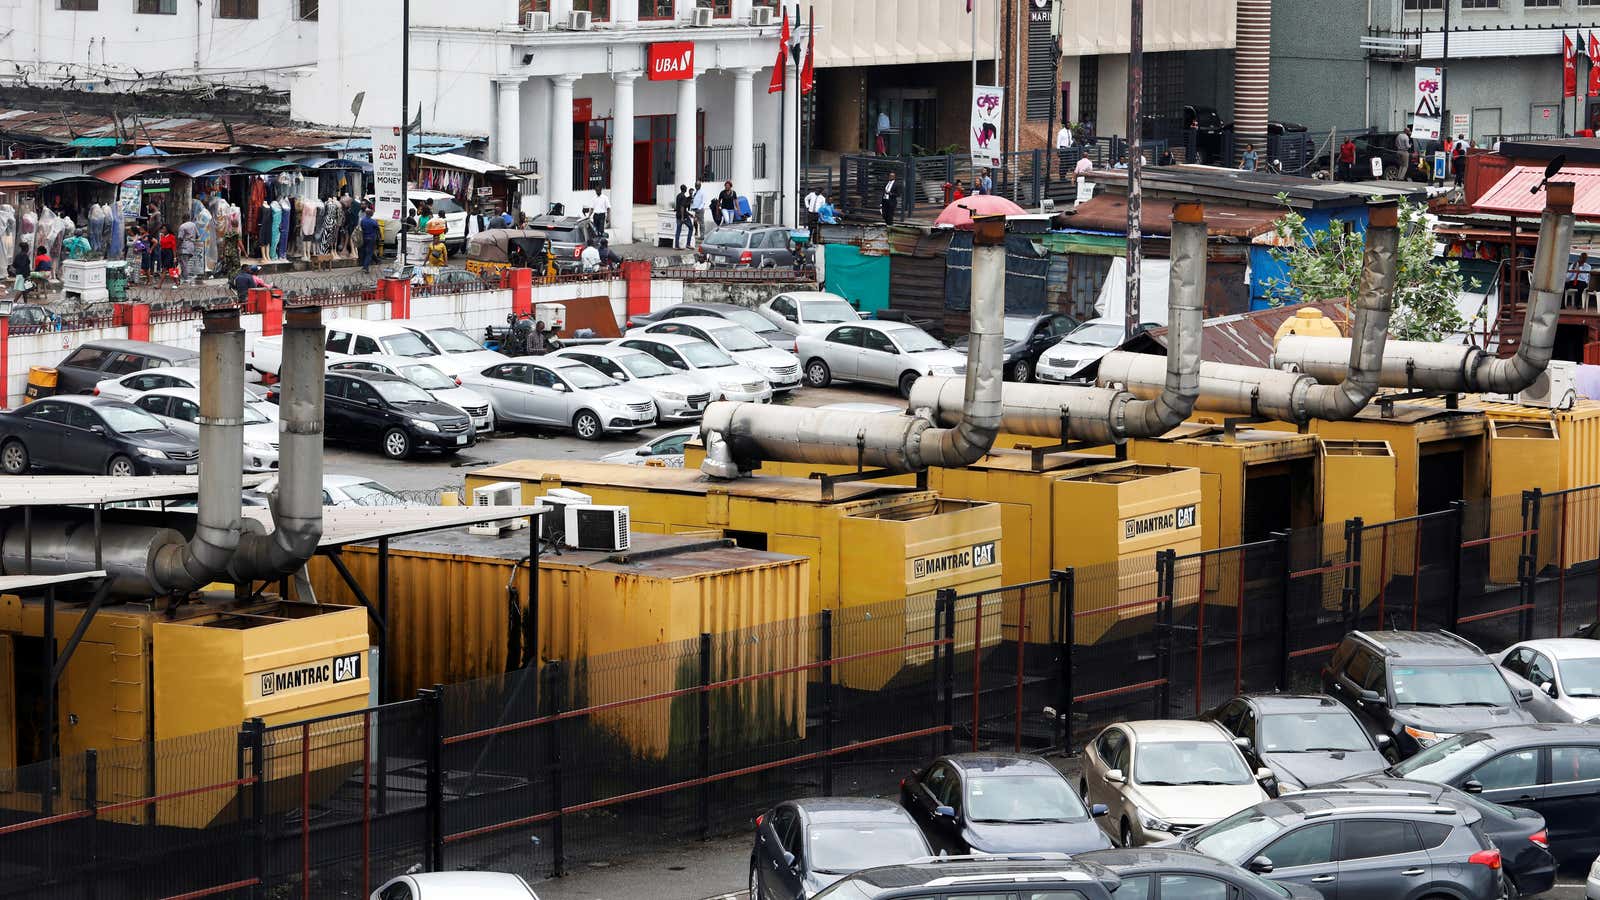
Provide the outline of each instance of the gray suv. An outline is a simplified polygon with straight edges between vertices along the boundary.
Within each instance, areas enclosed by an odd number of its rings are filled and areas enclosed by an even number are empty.
[[[790,245],[790,230],[786,227],[745,223],[720,227],[705,237],[699,246],[699,254],[713,267],[790,268],[798,264]]]
[[[920,859],[906,864],[877,867],[857,872],[813,896],[814,900],[987,900],[1109,900],[1122,880],[1106,866],[1070,859],[1060,852],[1022,855],[937,857]]]
[[[1188,834],[1175,845],[1211,855],[1277,881],[1297,882],[1343,900],[1414,900],[1421,897],[1497,898],[1501,883],[1502,855],[1481,828],[1481,814],[1469,803],[1446,798],[1398,796],[1393,792],[1318,790],[1267,801]]]

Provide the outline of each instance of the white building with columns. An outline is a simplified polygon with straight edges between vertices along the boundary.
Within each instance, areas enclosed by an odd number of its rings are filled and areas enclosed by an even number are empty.
[[[798,117],[796,99],[798,65],[787,65],[788,94],[767,92],[781,32],[755,0],[539,0],[533,28],[515,0],[465,0],[455,3],[412,3],[409,96],[411,117],[420,105],[424,132],[489,136],[489,160],[540,175],[524,193],[525,206],[541,212],[556,201],[572,214],[592,206],[595,185],[610,193],[612,240],[652,239],[656,232],[655,209],[669,206],[678,186],[708,168],[715,182],[731,181],[742,196],[772,195],[784,221],[793,222],[795,198],[779,199],[783,186],[796,184]],[[349,125],[351,98],[365,91],[360,125],[392,125],[401,122],[400,20],[395,0],[342,0],[321,5],[315,66],[307,66],[291,87],[292,112],[298,120]],[[574,4],[591,12],[587,29],[571,21]]]

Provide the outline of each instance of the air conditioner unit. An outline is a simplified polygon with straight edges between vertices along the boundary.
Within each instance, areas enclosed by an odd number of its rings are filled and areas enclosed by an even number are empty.
[[[1531,386],[1516,394],[1489,393],[1482,396],[1486,401],[1513,404],[1557,410],[1571,409],[1577,398],[1575,381],[1576,363],[1562,360],[1552,360]]]
[[[567,29],[574,31],[590,31],[592,24],[590,11],[574,11],[569,12],[567,20]]]
[[[497,482],[473,489],[472,500],[474,507],[520,506],[521,483],[516,482]],[[490,536],[497,536],[507,529],[518,529],[527,527],[527,518],[493,520],[469,526],[469,533]]]
[[[593,504],[593,497],[571,489],[559,488],[550,491],[538,498],[538,502],[551,507],[551,512],[542,516],[541,538],[559,542],[565,530],[565,510],[572,506],[587,506]]]
[[[531,11],[526,15],[525,24],[525,30],[540,32],[549,30],[550,26],[550,13],[547,11]]]
[[[627,550],[630,545],[629,510],[627,506],[583,506],[576,505],[565,508],[565,541],[567,545],[581,549],[613,552]]]
[[[693,27],[708,27],[712,25],[713,9],[702,7],[695,7],[692,11],[693,14],[691,23]]]
[[[774,11],[771,7],[763,6],[754,6],[751,11],[751,25],[758,27],[772,26],[775,22],[775,16]]]

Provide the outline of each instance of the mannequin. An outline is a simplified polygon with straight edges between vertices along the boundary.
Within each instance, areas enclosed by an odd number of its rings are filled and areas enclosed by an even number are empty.
[[[275,245],[272,236],[273,207],[270,202],[264,201],[260,207],[256,237],[259,247],[259,258],[264,259],[271,259]]]
[[[332,255],[336,250],[340,233],[342,229],[342,209],[340,204],[336,199],[329,197],[324,204],[325,218],[325,229],[319,242],[319,250],[322,255]]]
[[[288,258],[288,246],[292,215],[292,200],[287,199],[277,202],[278,212],[274,221],[277,244],[277,258]]]

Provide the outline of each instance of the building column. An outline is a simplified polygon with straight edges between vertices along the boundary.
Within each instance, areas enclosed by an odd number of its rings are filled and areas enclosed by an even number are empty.
[[[498,91],[498,101],[496,113],[495,141],[497,161],[503,165],[515,168],[521,164],[520,137],[521,124],[520,109],[520,90],[523,78],[508,78],[495,81]]]
[[[614,241],[625,243],[633,243],[634,123],[634,81],[642,74],[637,71],[613,72],[614,87],[613,114],[613,139],[611,159],[611,220],[608,224]]]
[[[797,100],[799,94],[798,71],[800,67],[790,59],[785,67],[785,90],[780,96],[783,105],[782,116],[783,127],[782,132],[783,149],[780,155],[783,162],[778,191],[779,211],[779,223],[793,228],[799,224],[797,191],[799,164],[802,151],[799,140],[799,112]]]
[[[548,186],[546,192],[547,203],[569,203],[571,194],[573,154],[573,87],[579,76],[569,74],[552,77],[550,158],[548,166]]]
[[[752,78],[758,70],[753,68],[734,69],[732,153],[732,166],[731,177],[737,190],[744,194],[754,195],[753,159],[754,155],[753,120],[754,108]]]
[[[539,180],[531,183],[537,187],[523,191],[526,208],[530,214],[543,209],[542,203],[548,192],[550,157],[550,123],[551,119],[550,100],[551,89],[548,80],[541,78],[531,78],[525,83],[521,105],[522,118],[521,145],[525,156],[536,161],[539,169]],[[535,196],[539,202],[533,203]]]
[[[691,77],[678,82],[677,107],[675,126],[675,182],[692,184],[699,174],[698,152],[696,76],[691,72]]]

